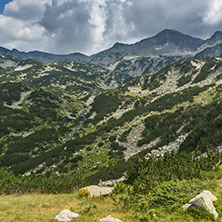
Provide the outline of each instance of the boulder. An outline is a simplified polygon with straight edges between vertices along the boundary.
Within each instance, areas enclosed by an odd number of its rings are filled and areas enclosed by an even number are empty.
[[[70,211],[66,209],[62,211],[57,215],[56,216],[55,218],[59,221],[71,221],[73,217],[74,218],[75,218],[79,216],[79,215]]]
[[[181,207],[185,210],[188,210],[192,208],[203,210],[207,210],[211,213],[214,214],[215,219],[219,218],[218,217],[218,214],[213,204],[213,200],[214,201],[218,199],[209,191],[205,190],[202,192],[194,198],[190,200],[190,201],[186,204]]]
[[[100,187],[96,185],[90,185],[92,186],[85,187],[79,190],[80,193],[85,193],[89,192],[88,193],[91,197],[96,196],[94,197],[101,196],[108,196],[112,195],[112,194],[114,190],[114,188],[112,187]],[[84,191],[86,192],[81,192]]]
[[[100,219],[99,221],[104,222],[122,222],[122,221],[118,219],[113,217],[110,215],[105,218]]]

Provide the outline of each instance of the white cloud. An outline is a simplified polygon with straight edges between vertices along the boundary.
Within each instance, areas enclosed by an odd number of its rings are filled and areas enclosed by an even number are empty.
[[[210,2],[209,10],[208,10],[206,15],[203,19],[203,21],[207,24],[211,25],[215,25],[222,22],[222,1],[220,0],[214,0]]]
[[[213,32],[222,27],[222,4],[221,0],[206,0],[202,0],[200,5],[200,0],[171,0],[169,1],[163,0],[69,0],[14,0],[6,5],[3,15],[0,16],[0,27],[1,31],[0,40],[0,45],[11,48],[14,47],[20,50],[38,50],[56,53],[70,53],[79,51],[84,53],[91,54],[110,47],[116,42],[121,42],[128,43],[151,36],[166,28],[175,29],[184,33],[200,37],[209,35]]]
[[[5,7],[4,11],[4,15],[10,17],[17,19],[26,20],[24,21],[31,20],[35,20],[42,16],[45,6],[46,3],[50,3],[52,1],[50,0],[28,0],[30,1],[24,0],[13,0],[13,1],[8,3]]]
[[[40,26],[37,24],[30,24],[30,22],[26,22],[12,18],[1,15],[0,16],[0,31],[1,29],[0,45],[10,49],[15,48],[21,49],[24,50],[29,50],[38,49],[39,46],[42,50],[48,40],[41,36],[43,35],[44,29]]]

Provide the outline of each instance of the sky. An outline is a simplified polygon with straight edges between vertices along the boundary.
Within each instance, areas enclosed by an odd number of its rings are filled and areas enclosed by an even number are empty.
[[[165,29],[173,29],[192,36],[207,39],[216,31],[222,31],[222,0],[10,0],[0,0],[0,46],[10,49],[16,48],[21,51],[32,51],[36,50],[58,54],[65,54],[79,52],[89,55],[93,54],[111,47],[117,42],[126,43],[132,43],[155,35]]]

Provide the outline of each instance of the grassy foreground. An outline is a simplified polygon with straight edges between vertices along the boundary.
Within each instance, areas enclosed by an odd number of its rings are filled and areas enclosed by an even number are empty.
[[[50,194],[46,194],[42,195],[38,194],[12,195],[0,196],[0,221],[3,222],[34,222],[39,221],[43,222],[58,221],[53,218],[63,209],[68,209],[76,213],[79,213],[81,216],[72,220],[73,221],[79,221],[83,222],[88,221],[98,221],[99,218],[105,217],[110,214],[123,220],[124,221],[133,221],[132,219],[133,215],[129,212],[120,212],[114,207],[112,199],[110,197],[102,199],[96,200],[92,200],[87,197],[79,197],[77,192],[72,194],[58,194],[54,195]]]
[[[209,190],[219,199],[214,204],[219,215],[218,222],[222,222],[222,171],[221,156],[218,152],[214,153],[209,151],[206,156],[200,156],[199,149],[191,154],[186,154],[182,153],[166,155],[163,159],[159,160],[152,158],[147,159],[141,158],[134,161],[131,169],[127,172],[128,176],[128,184],[119,183],[115,186],[114,195],[110,197],[92,198],[88,196],[86,192],[79,194],[77,189],[68,177],[65,182],[63,177],[31,177],[15,176],[11,173],[3,170],[0,175],[0,221],[3,222],[43,222],[56,221],[55,217],[61,210],[68,209],[78,214],[81,216],[72,220],[73,221],[87,222],[96,221],[109,215],[126,222],[141,222],[152,221],[159,222],[171,221],[175,222],[180,221],[187,221],[191,222],[198,221],[214,221],[214,216],[206,211],[193,210],[190,212],[184,212],[181,207],[198,194],[204,190]]]
[[[199,219],[195,218],[191,215],[184,212],[180,208],[170,211],[164,208],[157,208],[149,212],[157,212],[157,216],[152,218],[142,219],[135,216],[135,206],[125,207],[123,199],[128,195],[125,193],[115,195],[115,198],[111,197],[92,199],[89,197],[80,197],[78,192],[68,194],[26,194],[20,195],[16,194],[12,195],[0,195],[0,222],[22,222],[26,221],[31,222],[56,222],[55,217],[62,209],[67,209],[80,214],[80,217],[71,220],[73,221],[86,222],[97,221],[101,218],[111,215],[120,219],[125,222],[144,221],[187,221],[191,222],[198,221],[211,221],[210,218],[203,218]],[[219,171],[208,174],[203,184],[210,184],[209,189],[218,198],[220,203],[222,203],[222,167],[220,167]],[[216,221],[222,222],[222,218],[220,218]],[[199,182],[203,183],[203,180]]]

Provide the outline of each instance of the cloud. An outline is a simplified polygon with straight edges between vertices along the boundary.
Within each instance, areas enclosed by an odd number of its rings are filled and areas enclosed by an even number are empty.
[[[50,1],[46,0],[28,0],[30,1],[24,0],[15,0],[11,2],[10,2],[5,6],[4,13],[5,16],[10,17],[16,19],[27,21],[34,20],[38,20],[43,14],[44,9],[45,7],[44,5],[48,2]]]
[[[134,23],[133,21],[129,22],[128,20],[127,22],[127,13],[129,8],[132,7],[131,1],[123,0],[117,0],[115,1],[106,1],[106,14],[105,25],[103,35],[103,37],[108,39],[112,39],[116,41],[124,40],[125,38],[126,42],[129,37],[130,39],[129,33],[134,31],[135,30]]]
[[[14,47],[25,51],[37,49],[54,53],[70,53],[79,51],[88,54],[92,54],[110,47],[116,42],[131,43],[154,35],[166,28],[180,31],[186,34],[204,38],[212,35],[214,31],[221,29],[222,25],[222,4],[220,0],[201,0],[201,4],[199,0],[172,0],[168,1],[164,0],[70,0],[14,0],[6,5],[3,15],[0,15],[0,26],[1,30],[0,45],[7,47]]]
[[[135,29],[131,35],[147,37],[146,36],[154,35],[154,34],[162,30],[167,28],[171,29],[175,29],[184,33],[197,35],[203,28],[203,23],[202,18],[205,12],[207,5],[208,0],[202,0],[200,5],[200,0],[172,0],[168,1],[162,0],[150,0],[145,2],[145,0],[136,0],[138,1],[133,1],[133,5],[125,9],[124,13],[127,18],[126,20],[134,24]]]
[[[3,16],[4,15],[0,15],[0,19],[1,41],[1,45],[4,45],[5,47],[12,48],[18,48],[20,47],[25,50],[25,49],[29,49],[33,47],[33,43],[36,47],[38,47],[38,43],[40,38],[42,38],[43,28],[39,26],[36,24],[30,25],[20,20],[16,20],[12,18]]]
[[[222,2],[219,0],[214,0],[210,2],[209,8],[207,13],[203,20],[204,20],[205,23],[210,25],[214,25],[221,24],[222,22]]]
[[[69,52],[70,50],[74,51],[90,51],[87,47],[92,47],[93,41],[91,42],[93,35],[93,31],[94,27],[90,22],[91,17],[89,11],[84,3],[76,1],[68,1],[64,3],[59,5],[57,1],[53,1],[51,5],[47,4],[45,9],[43,18],[38,22],[45,30],[45,35],[52,39],[52,44],[49,46],[50,50],[56,49],[58,53],[58,51]]]

